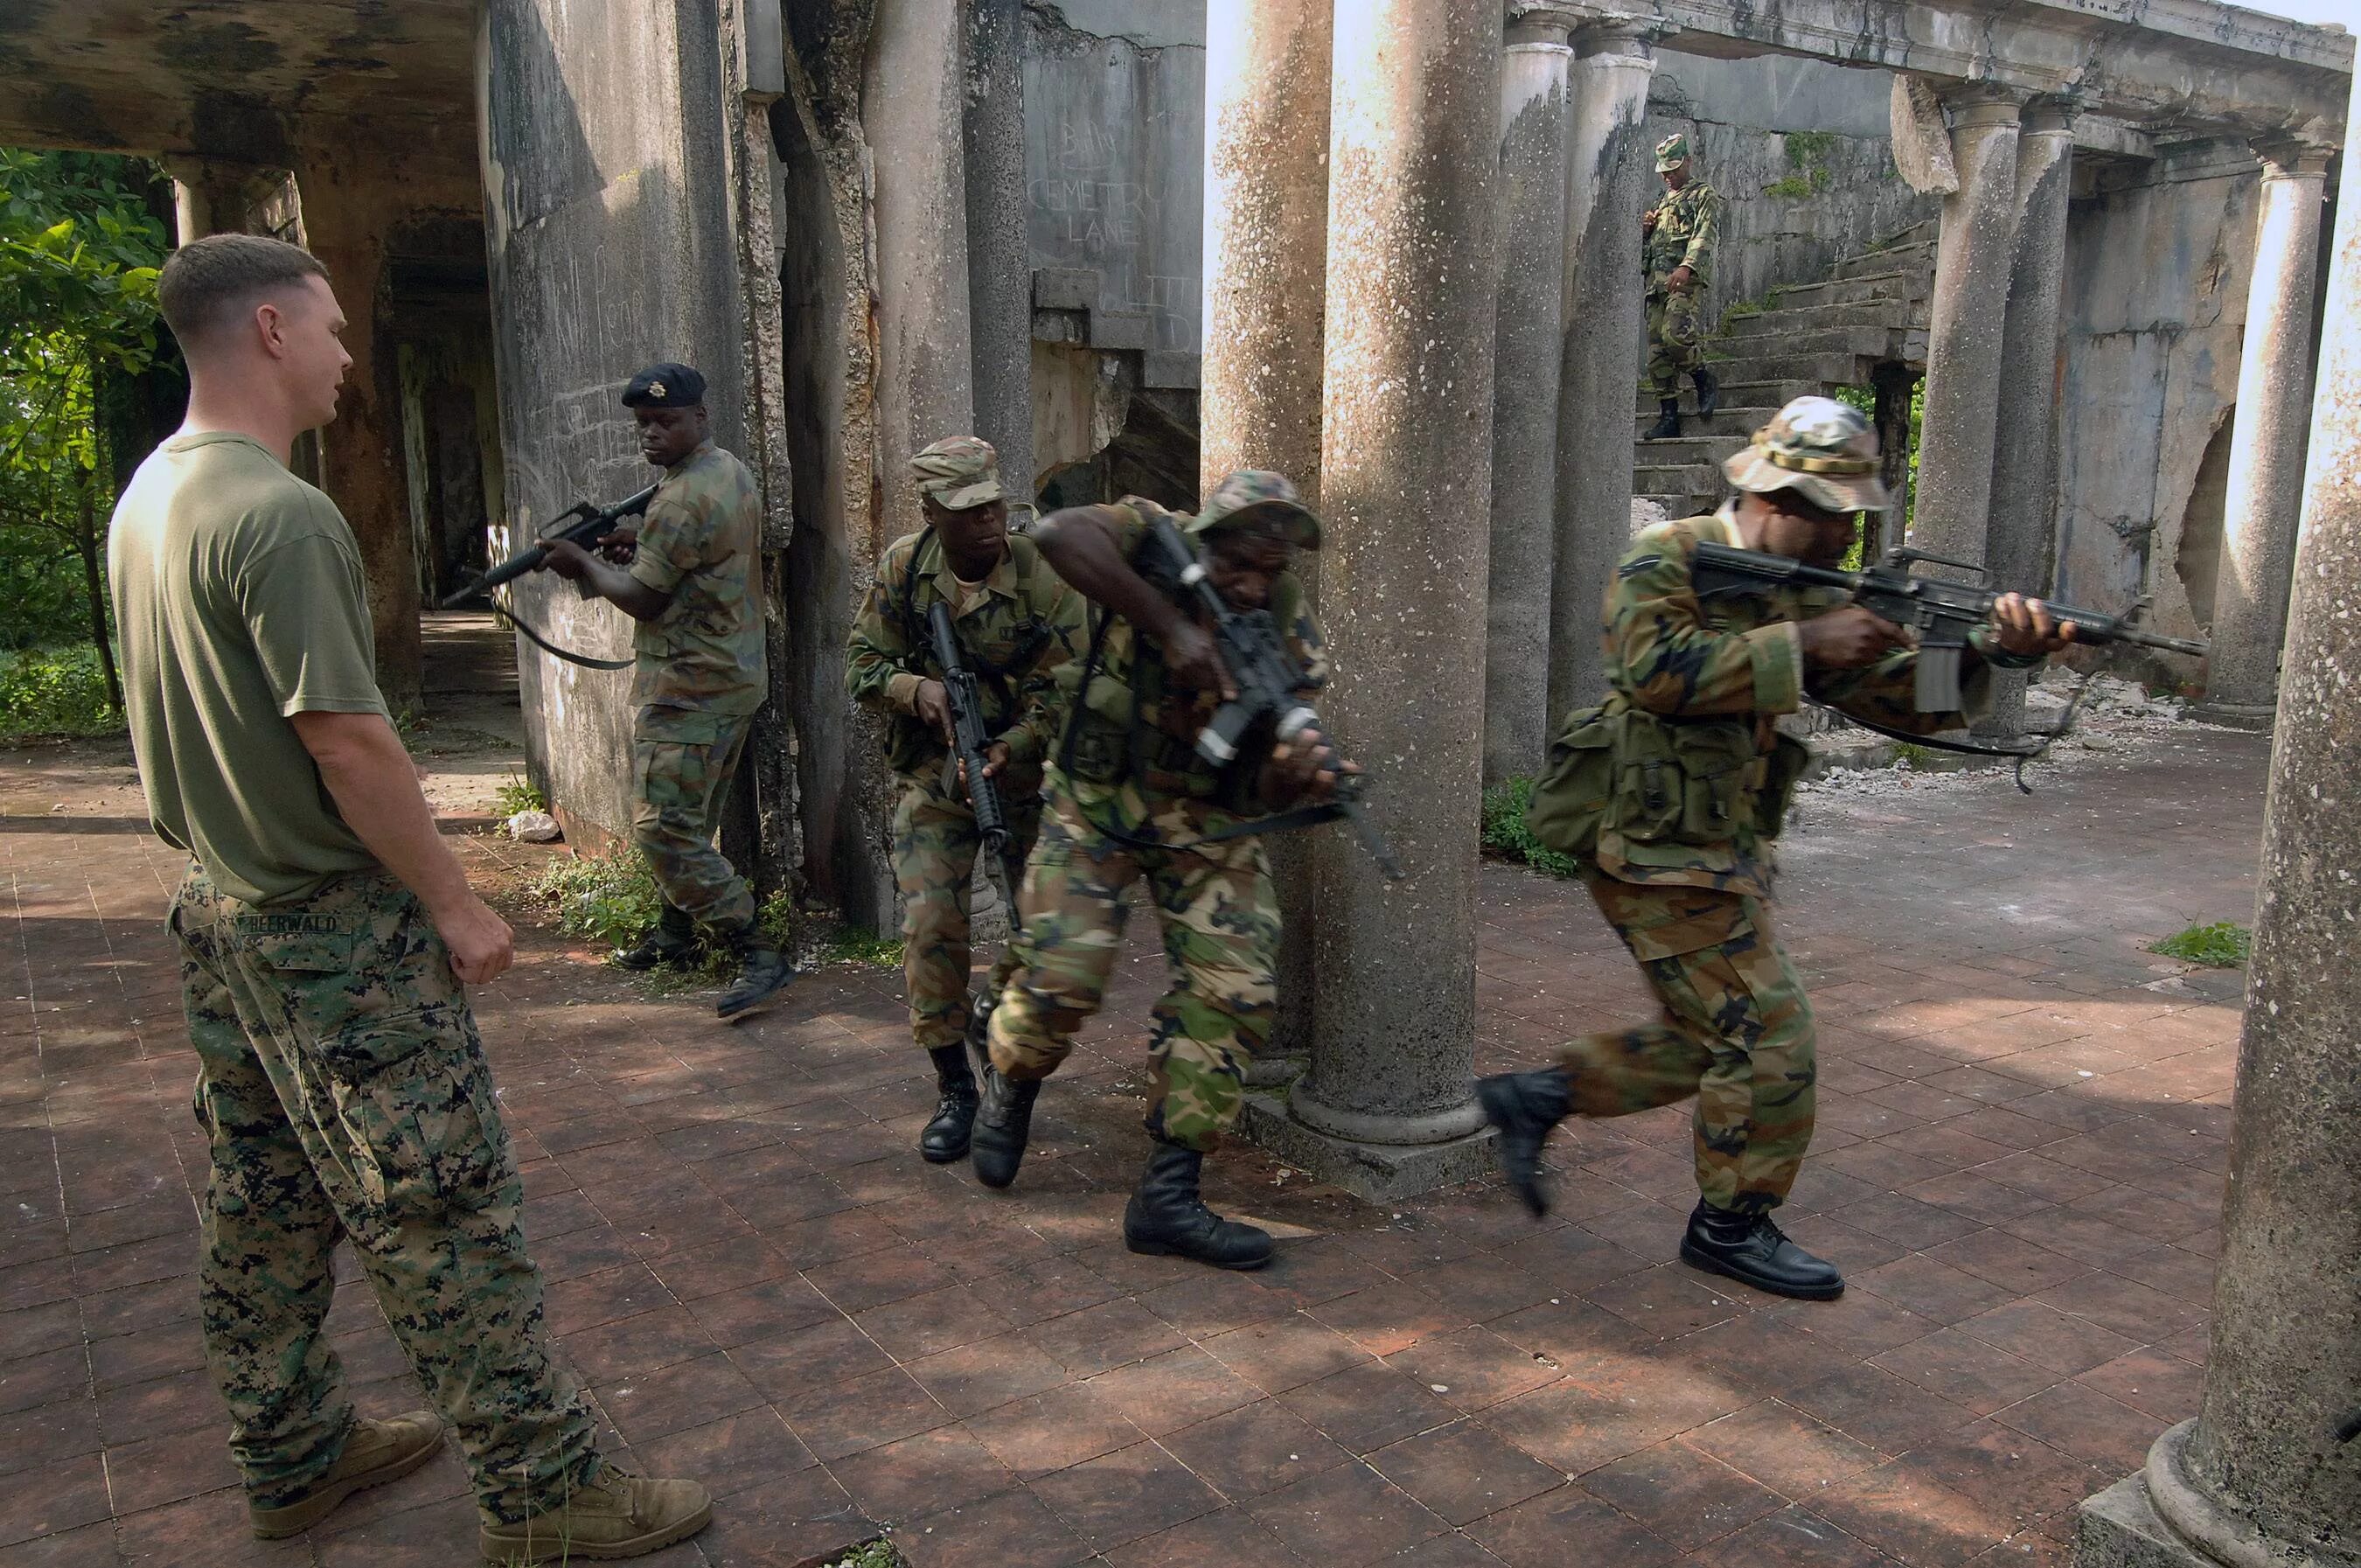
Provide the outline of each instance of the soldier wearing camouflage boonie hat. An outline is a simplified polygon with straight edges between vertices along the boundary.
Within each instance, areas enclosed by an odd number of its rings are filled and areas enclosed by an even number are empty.
[[[1198,513],[1185,523],[1185,532],[1202,538],[1225,532],[1238,532],[1305,549],[1318,551],[1322,541],[1321,520],[1304,505],[1290,481],[1274,471],[1236,470],[1217,482]]]
[[[921,494],[950,510],[962,510],[1005,499],[1005,493],[999,474],[996,450],[988,443],[975,436],[960,436],[936,442],[915,455],[911,464]]]
[[[1655,169],[1659,173],[1667,172],[1686,162],[1690,155],[1688,140],[1685,134],[1676,132],[1661,140],[1654,148]]]
[[[1881,465],[1877,437],[1860,411],[1836,400],[1816,395],[1794,399],[1752,436],[1750,444],[1724,459],[1724,474],[1735,488],[1758,494],[1793,488],[1824,511],[1841,512],[1886,510],[1892,501],[1880,476]]]

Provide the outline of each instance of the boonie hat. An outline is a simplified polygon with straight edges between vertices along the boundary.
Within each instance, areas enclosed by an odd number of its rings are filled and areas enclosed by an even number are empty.
[[[1302,504],[1295,488],[1284,476],[1268,470],[1238,470],[1224,477],[1213,488],[1198,514],[1186,526],[1191,535],[1202,537],[1223,532],[1238,532],[1309,550],[1318,550],[1323,536],[1320,519]]]
[[[620,400],[624,407],[691,408],[702,405],[707,387],[705,379],[696,368],[675,362],[658,362],[641,370],[628,382]]]
[[[963,510],[1003,499],[1005,493],[998,472],[996,450],[989,443],[972,435],[945,439],[929,445],[915,455],[911,462],[920,492],[949,510]]]
[[[1886,510],[1892,502],[1880,475],[1881,465],[1877,437],[1860,411],[1836,400],[1816,395],[1793,400],[1752,436],[1751,444],[1724,460],[1725,476],[1737,489],[1761,494],[1793,488],[1821,509],[1835,512]]]
[[[1685,133],[1675,133],[1663,139],[1654,148],[1655,169],[1660,173],[1667,171],[1686,161],[1690,156],[1689,145]]]

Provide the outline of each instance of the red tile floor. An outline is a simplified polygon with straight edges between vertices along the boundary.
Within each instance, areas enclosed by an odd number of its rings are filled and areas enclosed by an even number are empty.
[[[806,977],[782,1008],[732,1029],[685,999],[651,999],[544,930],[479,1005],[522,1159],[554,1328],[629,1463],[703,1478],[721,1497],[711,1530],[662,1561],[800,1564],[884,1528],[919,1568],[1278,1564],[2062,1563],[2076,1501],[2138,1464],[2148,1441],[2198,1400],[2233,1074],[2237,975],[2184,970],[2143,946],[2191,921],[2247,917],[2265,756],[2259,740],[2193,730],[2011,793],[2003,780],[1807,809],[1788,857],[1784,933],[1814,984],[1824,1057],[1819,1137],[1786,1218],[1853,1281],[1839,1303],[1782,1304],[1668,1262],[1692,1190],[1680,1111],[1570,1128],[1556,1143],[1558,1212],[1536,1224],[1489,1184],[1374,1210],[1241,1151],[1217,1163],[1214,1201],[1284,1226],[1279,1263],[1246,1277],[1127,1255],[1115,1232],[1141,1147],[1137,1041],[1158,961],[1136,935],[1114,1008],[1043,1099],[1036,1150],[1014,1190],[996,1195],[912,1152],[932,1097],[887,972],[838,967]],[[454,1461],[356,1500],[309,1538],[265,1548],[247,1539],[194,1321],[192,1186],[203,1169],[161,910],[178,865],[144,830],[123,762],[18,750],[0,765],[0,1563],[454,1563],[471,1560],[472,1515]],[[1541,1062],[1562,1036],[1635,1014],[1638,983],[1577,888],[1493,866],[1480,879],[1480,1069]],[[387,1412],[420,1402],[368,1295],[350,1289],[332,1320],[362,1408]]]

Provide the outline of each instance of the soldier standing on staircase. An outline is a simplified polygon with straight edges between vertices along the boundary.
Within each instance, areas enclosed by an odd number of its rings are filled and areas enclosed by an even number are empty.
[[[1660,142],[1655,148],[1656,168],[1668,190],[1642,218],[1649,375],[1660,405],[1660,417],[1644,439],[1670,439],[1681,435],[1677,382],[1684,370],[1693,377],[1698,417],[1710,416],[1718,403],[1718,381],[1702,359],[1701,304],[1718,235],[1721,201],[1710,187],[1693,178],[1688,138],[1677,132]]]

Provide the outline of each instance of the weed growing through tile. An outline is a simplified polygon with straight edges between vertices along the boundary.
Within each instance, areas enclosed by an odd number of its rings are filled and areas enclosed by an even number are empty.
[[[2245,965],[2251,953],[2251,934],[2249,929],[2234,922],[2224,921],[2208,925],[2192,925],[2175,935],[2150,945],[2149,950],[2158,954],[2214,968],[2236,968]]]

